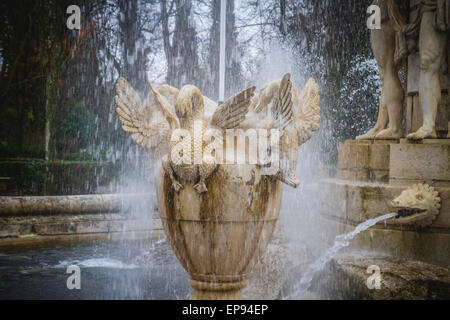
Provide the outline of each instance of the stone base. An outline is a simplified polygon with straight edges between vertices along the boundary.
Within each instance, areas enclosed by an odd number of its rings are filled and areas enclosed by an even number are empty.
[[[416,182],[427,183],[434,186],[446,186],[450,187],[450,139],[426,139],[416,143],[403,139],[397,144],[390,146],[389,177],[390,184],[410,184]]]
[[[404,139],[399,140],[349,140],[339,146],[338,155],[338,166],[337,179],[376,182],[389,182],[392,184],[405,184],[419,182],[431,183],[435,186],[450,186],[450,139],[425,139],[417,142]]]
[[[339,146],[339,149],[337,178],[347,180],[370,181],[388,182],[389,178],[390,145],[398,143],[398,140],[349,140]]]
[[[205,282],[194,280],[190,281],[191,286],[194,290],[191,299],[194,300],[243,300],[242,290],[246,285],[245,281],[229,282]]]
[[[354,248],[366,249],[372,252],[383,252],[393,256],[444,266],[450,265],[450,228],[450,139],[427,139],[417,142],[402,140],[362,141],[346,141],[339,149],[339,155],[337,179],[322,180],[317,184],[314,194],[309,195],[307,199],[314,199],[323,223],[324,232],[327,236],[326,242],[330,245],[336,235],[351,231],[357,225],[369,219],[394,211],[390,204],[392,200],[399,196],[403,190],[415,183],[428,183],[438,191],[441,199],[440,214],[430,227],[419,229],[411,225],[398,226],[389,221],[383,222],[357,236],[352,243]],[[382,172],[381,176],[376,174]]]
[[[353,182],[332,179],[319,182],[317,189],[322,191],[308,197],[315,200],[320,216],[320,224],[326,237],[317,241],[325,241],[329,246],[333,243],[335,236],[350,231],[359,224],[367,220],[394,211],[389,203],[404,190],[405,186],[373,183]],[[450,265],[450,256],[442,252],[450,252],[450,188],[437,187],[442,200],[441,212],[431,226],[424,229],[418,230],[413,226],[400,226],[392,224],[388,221],[380,223],[374,227],[358,235],[352,243],[355,248],[360,248],[372,251],[383,252],[399,257],[418,260],[439,265]]]
[[[241,290],[221,291],[207,291],[195,290],[195,288],[191,297],[191,300],[244,300]]]
[[[316,277],[316,289],[326,294],[325,298],[389,300],[450,300],[450,269],[417,261],[403,260],[385,256],[378,256],[365,252],[350,252],[339,255],[329,264],[327,269]],[[367,280],[370,275],[367,271],[369,266],[377,266],[380,271],[380,287],[370,289],[367,285]]]
[[[152,205],[148,200],[152,198],[150,194],[138,195],[110,195],[59,196],[39,197],[0,197],[0,245],[10,245],[24,243],[72,240],[77,241],[97,239],[102,240],[129,239],[136,239],[160,237],[163,235],[163,228],[157,212],[152,212]]]

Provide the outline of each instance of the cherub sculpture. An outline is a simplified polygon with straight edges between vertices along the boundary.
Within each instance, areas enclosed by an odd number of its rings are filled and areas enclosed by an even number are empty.
[[[283,79],[264,86],[258,95],[254,95],[255,87],[251,87],[233,96],[218,106],[210,99],[202,95],[199,89],[191,85],[186,85],[180,90],[167,85],[155,87],[149,82],[151,90],[144,104],[131,86],[124,78],[120,78],[116,86],[117,96],[116,95],[117,111],[125,131],[130,132],[133,139],[139,144],[154,152],[163,154],[162,165],[166,173],[172,181],[172,186],[177,193],[187,183],[191,184],[200,195],[207,191],[206,181],[216,170],[217,164],[215,158],[210,155],[204,155],[199,163],[183,163],[182,159],[185,155],[181,152],[174,152],[176,146],[187,143],[187,147],[180,150],[191,150],[190,159],[195,159],[194,150],[204,149],[206,145],[202,136],[195,137],[195,125],[200,125],[203,133],[208,127],[225,131],[227,129],[280,129],[280,161],[279,172],[274,176],[292,187],[297,187],[299,183],[294,173],[297,163],[299,146],[310,138],[313,131],[319,128],[320,113],[318,87],[314,79],[310,79],[299,97],[290,79],[290,74],[286,74]],[[186,136],[194,136],[194,139],[186,139]]]

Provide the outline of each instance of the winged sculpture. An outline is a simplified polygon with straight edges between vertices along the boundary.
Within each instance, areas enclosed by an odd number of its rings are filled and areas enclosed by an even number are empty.
[[[132,139],[155,154],[162,155],[162,165],[167,175],[171,178],[173,187],[177,192],[187,183],[193,184],[196,191],[201,194],[207,191],[206,180],[213,174],[218,164],[213,157],[205,158],[200,164],[185,164],[175,160],[171,151],[175,146],[171,134],[177,129],[182,129],[186,132],[193,133],[195,123],[201,123],[202,129],[213,128],[221,130],[232,129],[279,129],[281,133],[279,142],[280,158],[279,172],[274,177],[291,186],[297,187],[299,182],[295,175],[299,146],[311,138],[313,131],[319,129],[320,112],[318,86],[313,78],[309,79],[299,96],[290,78],[290,74],[286,74],[282,79],[266,85],[256,95],[254,85],[231,97],[219,105],[212,100],[202,95],[199,89],[192,85],[186,85],[179,90],[169,85],[154,86],[148,81],[151,90],[143,104],[138,94],[124,78],[120,78],[116,86],[116,102],[118,106],[116,110],[122,123],[123,129],[131,134]],[[188,150],[206,146],[204,139],[200,137],[192,140],[182,140],[186,143],[193,145]]]

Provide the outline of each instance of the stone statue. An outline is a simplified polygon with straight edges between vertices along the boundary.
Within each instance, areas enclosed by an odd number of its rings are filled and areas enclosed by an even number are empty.
[[[232,129],[277,129],[281,130],[280,141],[280,168],[276,176],[283,182],[295,188],[298,186],[299,182],[294,173],[297,165],[299,146],[309,140],[314,132],[319,128],[320,115],[318,86],[313,78],[309,79],[299,98],[296,87],[290,81],[290,74],[286,74],[283,79],[264,86],[258,94],[254,95],[255,87],[251,87],[237,94],[218,106],[208,98],[203,96],[196,86],[186,85],[181,90],[165,85],[156,88],[149,82],[151,90],[144,105],[135,91],[124,78],[120,78],[116,87],[117,94],[116,98],[117,110],[125,131],[130,132],[133,140],[152,151],[169,152],[163,156],[162,166],[172,180],[174,189],[178,191],[184,186],[178,180],[189,183],[195,183],[194,187],[200,194],[207,191],[205,180],[213,173],[217,166],[215,159],[209,155],[204,155],[199,164],[181,164],[180,156],[172,152],[175,145],[171,139],[172,132],[176,129],[184,129],[194,137],[194,125],[197,120],[203,133],[206,128],[216,128],[221,130]],[[190,159],[195,159],[194,150],[200,144],[202,151],[206,144],[201,136],[181,143],[191,144],[184,149],[191,149]],[[205,113],[205,103],[210,108],[216,108],[210,120]],[[269,114],[268,109],[270,104],[271,109]]]
[[[286,74],[282,79],[265,86],[255,95],[255,87],[251,87],[237,94],[219,105],[201,94],[198,88],[188,84],[180,90],[167,85],[155,87],[149,82],[151,89],[144,104],[126,80],[121,77],[116,86],[117,111],[125,131],[130,132],[133,139],[153,153],[162,157],[162,168],[158,177],[157,187],[158,209],[166,234],[177,257],[191,277],[191,285],[194,289],[192,299],[242,299],[241,289],[245,287],[245,277],[262,255],[272,236],[280,212],[283,182],[295,188],[300,183],[295,176],[299,146],[307,141],[319,126],[320,115],[318,86],[314,79],[309,80],[299,96],[290,79],[290,74]],[[257,162],[231,163],[220,161],[224,145],[238,157],[244,149],[244,159],[250,158],[255,150],[251,145],[253,132],[258,136],[269,131],[268,135],[262,135],[266,143],[256,150],[261,159]],[[244,133],[243,148],[233,139],[228,139],[228,131]]]
[[[430,138],[437,138],[435,126],[438,106],[441,99],[441,88],[440,75],[444,66],[448,68],[446,60],[448,56],[446,47],[450,25],[450,0],[412,0],[408,2],[404,0],[375,0],[374,4],[379,5],[382,13],[382,25],[380,30],[372,30],[371,35],[372,49],[379,68],[379,72],[382,83],[382,89],[379,106],[378,119],[375,126],[364,135],[357,137],[357,139],[397,139],[402,137],[403,100],[404,94],[398,74],[402,61],[412,53],[418,50],[420,58],[419,101],[421,106],[423,118],[422,126],[415,132],[409,134],[406,138],[416,140]],[[400,8],[407,7],[409,3],[410,22],[406,23],[405,15]]]
[[[398,217],[395,219],[390,221],[391,224],[406,225],[412,225],[418,227],[426,227],[432,224],[438,215],[441,207],[441,199],[437,191],[432,187],[426,184],[415,184],[402,192],[397,198],[392,201],[391,205],[396,209],[398,209]]]

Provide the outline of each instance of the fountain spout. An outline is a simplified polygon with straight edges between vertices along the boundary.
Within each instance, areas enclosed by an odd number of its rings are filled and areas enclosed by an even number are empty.
[[[391,224],[404,225],[408,225],[416,227],[425,227],[431,225],[438,215],[441,207],[441,199],[438,192],[432,187],[426,184],[416,184],[403,191],[398,197],[391,202],[392,207],[397,210],[398,215],[395,219],[390,221]]]

